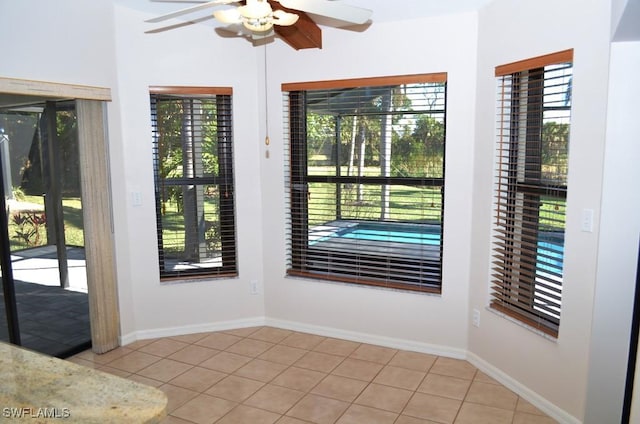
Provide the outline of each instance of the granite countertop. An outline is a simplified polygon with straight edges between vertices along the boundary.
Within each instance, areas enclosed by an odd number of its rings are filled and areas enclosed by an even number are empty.
[[[99,423],[157,423],[166,415],[167,397],[162,391],[142,384],[66,361],[36,353],[7,343],[0,342],[0,421],[38,423],[80,423],[84,424]]]

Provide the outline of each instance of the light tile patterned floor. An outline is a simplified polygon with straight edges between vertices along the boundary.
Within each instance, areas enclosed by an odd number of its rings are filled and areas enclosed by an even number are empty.
[[[555,422],[529,403],[465,361],[330,338],[269,327],[255,327],[226,331],[195,334],[135,342],[102,355],[86,351],[68,359],[76,363],[88,366],[160,388],[168,395],[167,417],[163,424],[193,423],[202,424],[422,424],[442,423],[473,424],[546,424]]]

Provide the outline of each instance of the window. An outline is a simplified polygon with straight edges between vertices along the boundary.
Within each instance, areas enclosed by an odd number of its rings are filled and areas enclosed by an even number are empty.
[[[231,89],[218,88],[152,87],[150,96],[152,117],[157,233],[160,272],[161,278],[196,276],[229,276],[237,274],[232,138]]]
[[[442,230],[443,212],[446,99],[446,73],[436,74],[292,84],[283,85],[287,135],[289,139],[287,184],[289,216],[288,235],[288,275],[360,284],[439,293],[441,285]]]
[[[560,321],[562,297],[564,245],[572,76],[572,49],[558,53],[497,67],[498,93],[497,187],[495,197],[495,222],[494,259],[491,307],[557,338]]]

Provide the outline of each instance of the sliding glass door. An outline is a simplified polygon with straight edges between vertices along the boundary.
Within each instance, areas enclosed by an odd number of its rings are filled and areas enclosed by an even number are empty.
[[[74,101],[35,101],[31,104],[22,99],[21,104],[0,106],[0,165],[2,177],[2,189],[0,231],[2,235],[2,293],[0,325],[0,339],[55,356],[65,356],[90,346],[90,331],[85,264],[77,118]]]

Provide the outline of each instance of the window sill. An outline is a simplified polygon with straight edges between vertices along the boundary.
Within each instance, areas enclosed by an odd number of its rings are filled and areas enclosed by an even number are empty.
[[[239,274],[213,274],[211,275],[200,275],[168,277],[160,277],[160,285],[170,285],[188,283],[195,283],[215,280],[216,281],[230,279],[237,279]]]
[[[532,332],[552,342],[557,343],[558,338],[551,335],[539,329],[525,323],[505,313],[490,307],[491,306],[486,306],[485,309],[490,312],[511,322]]]
[[[327,279],[314,276],[294,273],[290,273],[285,276],[286,279],[297,280],[312,282],[324,283],[341,286],[354,287],[360,287],[364,289],[371,289],[385,291],[389,291],[407,294],[411,294],[435,297],[441,297],[441,292],[435,291],[415,290],[379,285],[373,285],[361,283],[357,283],[344,281],[340,281],[335,279]]]

